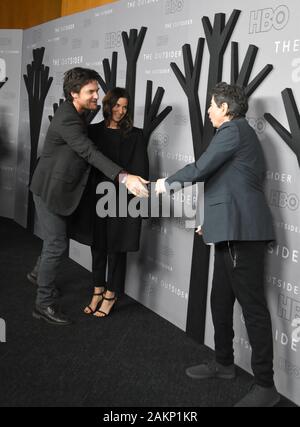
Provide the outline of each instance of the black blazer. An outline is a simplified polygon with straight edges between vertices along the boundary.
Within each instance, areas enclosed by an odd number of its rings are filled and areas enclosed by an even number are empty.
[[[217,131],[208,148],[195,163],[188,165],[167,179],[168,183],[205,182],[203,238],[206,243],[215,243],[223,241],[268,241],[274,239],[273,220],[264,195],[263,186],[266,170],[263,152],[255,132],[244,118],[240,118],[225,122]]]
[[[33,193],[41,197],[51,211],[56,214],[67,216],[73,213],[77,207],[79,203],[88,180],[91,164],[110,179],[114,180],[122,169],[122,168],[103,155],[89,138],[86,124],[75,108],[73,103],[66,101],[58,108],[50,125],[47,133],[42,153],[33,176],[30,188]]]

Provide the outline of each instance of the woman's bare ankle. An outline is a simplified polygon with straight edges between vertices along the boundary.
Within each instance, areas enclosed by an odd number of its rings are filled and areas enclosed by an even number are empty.
[[[99,294],[104,292],[105,290],[105,286],[102,286],[98,287],[100,286],[95,286],[94,289],[94,294],[98,294],[99,292]]]
[[[116,294],[116,293],[112,291],[106,290],[105,295],[106,298],[115,298]]]

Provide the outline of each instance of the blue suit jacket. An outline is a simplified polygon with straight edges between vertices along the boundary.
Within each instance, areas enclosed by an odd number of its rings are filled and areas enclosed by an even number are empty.
[[[244,118],[240,118],[225,122],[217,131],[208,148],[195,163],[188,165],[167,179],[167,184],[190,182],[205,182],[203,238],[206,243],[215,243],[223,241],[265,241],[274,240],[273,220],[263,192],[263,183],[265,175],[265,162],[263,152],[255,132]]]

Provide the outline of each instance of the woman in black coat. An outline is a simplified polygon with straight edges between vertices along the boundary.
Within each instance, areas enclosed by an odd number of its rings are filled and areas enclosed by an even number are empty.
[[[90,176],[90,181],[81,203],[73,216],[70,231],[70,237],[80,242],[91,246],[94,293],[90,304],[83,310],[87,314],[93,314],[98,317],[106,317],[111,311],[119,295],[123,293],[126,273],[126,262],[127,252],[138,251],[140,238],[142,218],[122,217],[111,217],[101,218],[96,213],[96,205],[100,198],[96,194],[96,188],[99,183],[109,180],[94,168]],[[103,111],[104,121],[89,127],[89,136],[97,146],[102,153],[121,166],[126,172],[141,176],[148,180],[149,172],[149,162],[147,152],[147,146],[144,140],[142,130],[133,127],[129,107],[129,94],[125,89],[115,88],[107,93],[103,101]],[[110,182],[115,186],[117,197],[116,204],[118,207],[119,183]],[[128,196],[128,202],[134,197]],[[90,205],[94,209],[87,209]]]

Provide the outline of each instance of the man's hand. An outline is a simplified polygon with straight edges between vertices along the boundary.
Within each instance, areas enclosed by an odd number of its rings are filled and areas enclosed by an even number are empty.
[[[124,183],[127,189],[134,195],[141,198],[145,197],[145,198],[149,197],[149,192],[145,185],[150,183],[147,181],[140,177],[135,175],[128,174]]]
[[[160,194],[166,193],[166,187],[165,182],[167,178],[163,178],[165,179],[158,179],[156,183],[155,191],[157,196]]]

